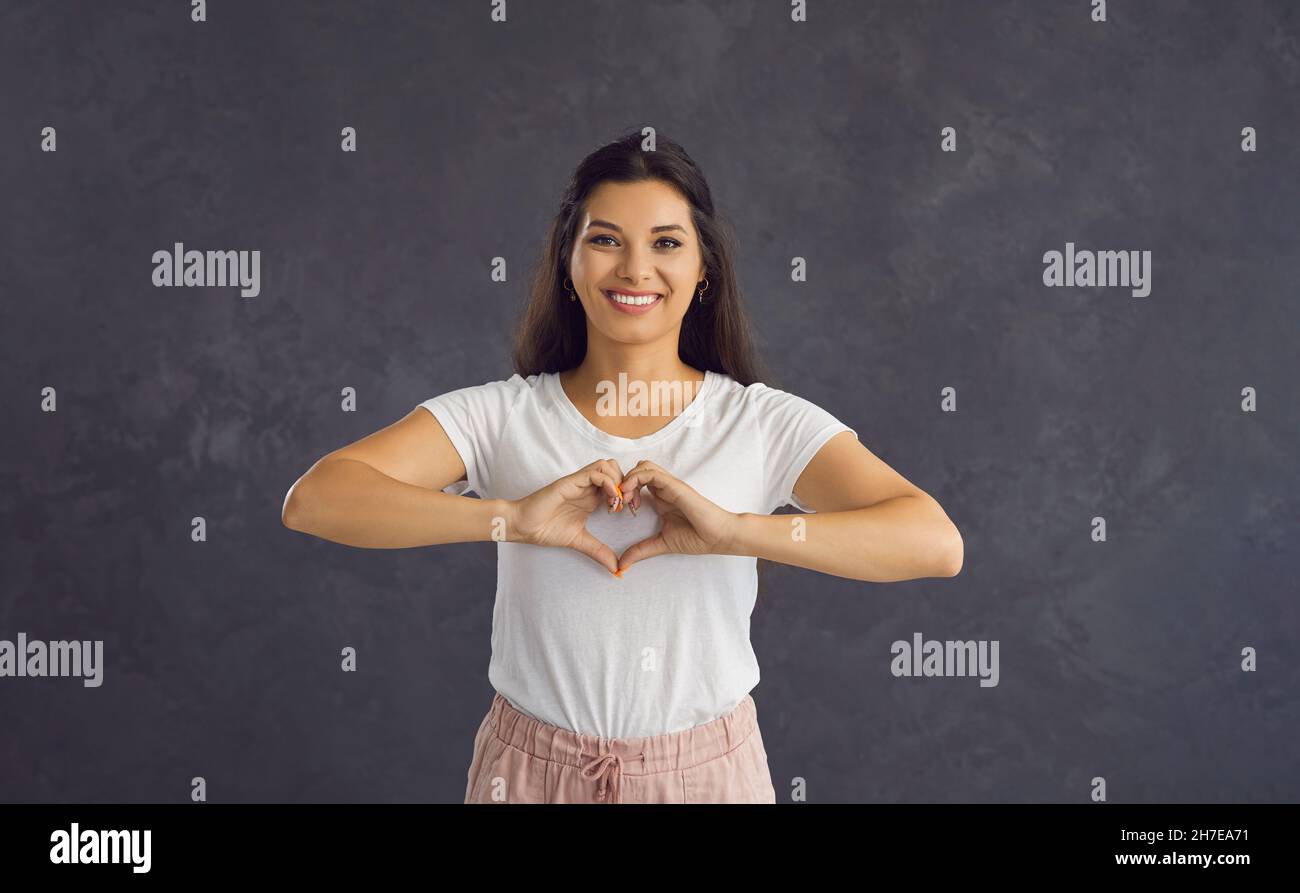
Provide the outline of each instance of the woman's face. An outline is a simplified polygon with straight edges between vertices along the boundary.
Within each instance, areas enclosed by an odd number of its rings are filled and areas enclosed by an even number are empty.
[[[704,277],[702,250],[687,202],[674,188],[658,180],[629,183],[605,182],[593,191],[578,222],[568,274],[592,326],[612,341],[638,343],[650,341],[678,329]],[[633,304],[616,302],[608,292],[651,293],[659,298],[638,297]]]

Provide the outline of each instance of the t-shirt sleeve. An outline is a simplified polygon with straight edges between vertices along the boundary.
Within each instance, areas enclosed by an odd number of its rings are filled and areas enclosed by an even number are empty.
[[[769,513],[787,504],[794,505],[800,512],[811,513],[815,511],[803,505],[794,496],[793,489],[802,472],[825,443],[836,434],[847,430],[858,436],[856,431],[819,406],[797,395],[755,383],[760,429],[762,433],[764,453],[765,504]]]
[[[490,382],[449,391],[421,402],[419,406],[425,408],[438,420],[460,457],[466,469],[466,480],[456,482],[444,488],[444,492],[461,495],[471,490],[481,497],[491,498],[493,494],[492,473],[493,458],[510,414],[522,389],[528,386],[526,380],[517,373],[509,379]]]

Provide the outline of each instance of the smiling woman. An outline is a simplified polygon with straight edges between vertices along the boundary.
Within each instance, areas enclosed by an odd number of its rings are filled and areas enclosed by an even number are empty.
[[[961,537],[937,502],[869,452],[849,426],[809,400],[763,384],[734,272],[732,241],[699,168],[679,145],[662,138],[650,148],[633,132],[593,153],[577,167],[550,230],[514,342],[512,377],[442,391],[396,423],[321,459],[289,490],[283,510],[286,525],[324,538],[372,549],[484,540],[499,543],[489,679],[496,693],[475,739],[466,802],[774,802],[752,691],[760,677],[748,627],[757,592],[758,558],[864,581],[955,575],[961,566]],[[630,403],[604,399],[614,381],[621,388],[676,388],[688,397],[675,406],[629,411]],[[771,515],[789,503],[802,515]]]

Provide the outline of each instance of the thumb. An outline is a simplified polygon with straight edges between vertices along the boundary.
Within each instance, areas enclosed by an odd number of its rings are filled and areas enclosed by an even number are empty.
[[[671,551],[663,537],[661,531],[628,547],[619,558],[618,563],[623,571],[636,562],[660,555],[667,554]]]
[[[584,527],[575,539],[570,543],[569,547],[591,558],[612,574],[616,574],[618,570],[618,560],[611,548],[593,535]]]

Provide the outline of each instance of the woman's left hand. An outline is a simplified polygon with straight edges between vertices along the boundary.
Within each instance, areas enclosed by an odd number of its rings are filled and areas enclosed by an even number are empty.
[[[636,562],[663,554],[731,554],[740,520],[739,514],[725,510],[652,462],[644,459],[623,476],[620,486],[630,507],[641,508],[643,498],[659,515],[662,527],[656,534],[629,547],[619,558],[619,575]]]

